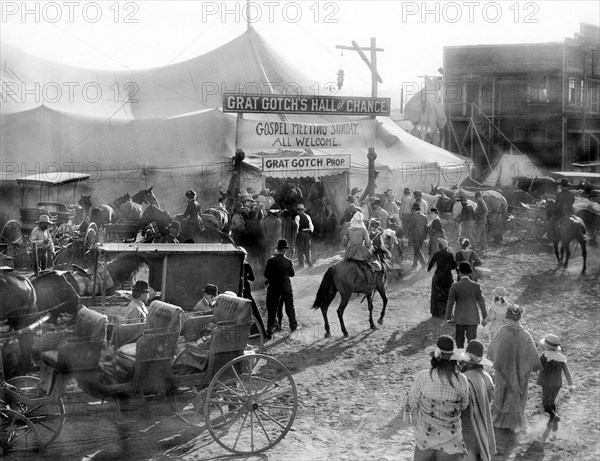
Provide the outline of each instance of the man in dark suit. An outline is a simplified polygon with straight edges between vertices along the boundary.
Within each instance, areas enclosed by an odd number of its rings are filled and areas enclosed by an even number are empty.
[[[275,253],[267,262],[264,274],[268,286],[266,300],[268,314],[267,329],[266,333],[268,338],[272,337],[274,327],[276,322],[277,310],[280,299],[285,303],[286,314],[289,320],[290,328],[293,333],[297,328],[297,323],[295,314],[292,285],[290,278],[295,276],[292,260],[286,257],[285,253],[289,246],[286,239],[279,239]]]
[[[428,223],[427,218],[421,211],[419,203],[414,203],[412,207],[413,210],[409,219],[407,231],[408,237],[412,244],[413,248],[413,261],[412,268],[416,268],[418,261],[421,265],[421,269],[425,269],[427,265],[422,252],[422,247],[428,232]]]
[[[480,285],[468,278],[472,271],[470,263],[464,261],[459,264],[460,281],[452,283],[449,294],[446,309],[446,319],[451,323],[455,323],[457,348],[463,348],[465,343],[465,333],[468,341],[476,339],[477,333],[477,326],[480,323],[485,327],[487,315],[485,300]],[[481,322],[479,313],[478,308],[481,312]],[[453,317],[453,311],[455,304],[456,306]]]

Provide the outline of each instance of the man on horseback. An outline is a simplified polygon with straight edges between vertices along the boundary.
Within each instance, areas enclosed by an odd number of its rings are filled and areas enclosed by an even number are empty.
[[[558,184],[561,190],[557,194],[552,212],[549,220],[548,221],[548,234],[552,237],[561,218],[570,216],[574,214],[574,206],[575,196],[573,192],[568,189],[570,185],[566,178],[562,178]]]

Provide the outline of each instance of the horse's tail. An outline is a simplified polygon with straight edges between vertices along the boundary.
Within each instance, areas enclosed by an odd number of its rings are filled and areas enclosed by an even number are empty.
[[[334,267],[330,267],[326,272],[323,277],[322,281],[318,289],[315,300],[312,307],[314,309],[318,309],[324,307],[330,303],[337,291],[333,278],[334,274]]]

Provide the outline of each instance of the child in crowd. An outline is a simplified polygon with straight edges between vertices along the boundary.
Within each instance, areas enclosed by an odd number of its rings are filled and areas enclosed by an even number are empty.
[[[551,430],[555,433],[558,429],[558,423],[561,419],[556,412],[556,406],[555,402],[559,391],[562,386],[562,373],[564,373],[568,383],[569,389],[572,390],[572,380],[565,356],[559,352],[561,349],[558,336],[552,334],[547,334],[540,342],[543,348],[543,352],[540,358],[543,368],[538,377],[537,382],[542,388],[542,404],[544,409],[550,416],[546,429],[544,433],[544,438],[547,438]]]

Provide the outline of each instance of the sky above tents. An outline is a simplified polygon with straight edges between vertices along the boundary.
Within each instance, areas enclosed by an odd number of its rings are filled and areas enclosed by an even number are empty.
[[[379,94],[389,96],[404,86],[407,99],[422,82],[421,74],[438,75],[437,69],[442,66],[443,46],[498,43],[521,43],[559,41],[578,32],[580,22],[598,23],[600,4],[595,1],[552,1],[496,2],[331,1],[267,2],[231,2],[189,1],[85,2],[28,2],[2,1],[0,36],[2,41],[51,61],[94,69],[128,70],[163,66],[191,59],[216,48],[244,32],[248,17],[260,34],[284,56],[314,81],[314,91],[325,95],[336,89],[331,85],[341,67],[345,72],[344,86],[338,95],[356,95],[370,92],[371,82],[369,70],[356,52],[336,50],[335,45],[350,46],[353,39],[361,46],[368,46],[371,37],[377,38],[377,46],[386,50],[377,56],[379,72],[383,80]],[[393,98],[392,105],[397,108],[401,102]]]

